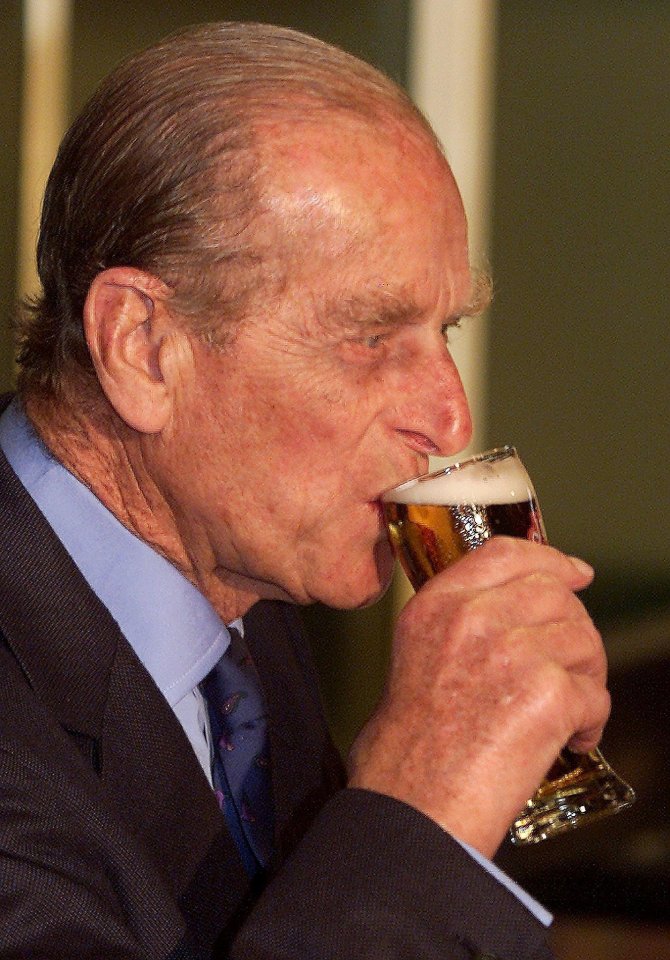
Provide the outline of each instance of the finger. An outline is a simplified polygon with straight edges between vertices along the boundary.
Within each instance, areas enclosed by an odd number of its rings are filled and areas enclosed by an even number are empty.
[[[575,721],[575,729],[566,744],[567,748],[576,753],[586,753],[595,748],[600,741],[611,710],[611,701],[609,693],[603,684],[594,683],[592,678],[583,674],[574,674],[572,678],[575,689],[575,701],[583,704],[583,713]]]
[[[504,631],[513,627],[574,620],[582,624],[584,629],[595,636],[597,632],[585,607],[569,586],[555,576],[542,572],[533,572],[529,574],[490,588],[469,593],[462,592],[451,602],[458,605],[461,616],[469,618],[472,628],[476,633]]]
[[[597,743],[609,715],[610,699],[605,685],[607,671],[605,654],[597,632],[585,631],[583,622],[548,624],[541,627],[524,627],[510,632],[505,638],[505,644],[496,653],[502,665],[495,687],[499,696],[503,696],[509,710],[508,716],[528,732],[534,731],[542,741],[546,733],[548,743],[555,736],[555,748],[559,751],[569,740],[589,749]]]
[[[450,651],[458,660],[460,670],[468,674],[473,685],[484,696],[489,689],[496,701],[504,700],[510,711],[526,716],[524,723],[536,723],[545,718],[555,724],[555,718],[565,718],[565,738],[572,735],[576,729],[589,726],[584,717],[591,707],[590,702],[581,703],[581,683],[606,698],[607,661],[600,636],[588,621],[580,619],[517,627],[490,639],[479,635],[475,640]],[[596,698],[593,705],[595,719],[591,725],[596,726],[601,722],[602,703]],[[533,720],[528,713],[536,713]]]
[[[580,558],[571,557],[546,544],[539,544],[520,538],[498,536],[466,554],[448,568],[427,583],[421,590],[440,589],[432,584],[447,584],[453,589],[483,589],[524,576],[533,571],[538,573],[542,572],[558,577],[573,590],[581,590],[592,581],[594,574],[593,568]]]
[[[520,627],[508,632],[499,648],[498,655],[510,662],[513,655],[520,675],[532,676],[534,666],[542,661],[558,666],[572,676],[586,678],[604,689],[607,677],[607,660],[600,635],[590,622],[580,618],[570,620]]]

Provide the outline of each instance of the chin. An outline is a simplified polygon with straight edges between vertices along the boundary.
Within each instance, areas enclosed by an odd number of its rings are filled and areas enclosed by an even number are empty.
[[[373,556],[368,558],[365,566],[351,571],[357,575],[330,585],[327,595],[319,598],[325,605],[337,609],[359,609],[373,605],[386,593],[392,581],[395,561],[388,541],[384,540],[375,544]]]

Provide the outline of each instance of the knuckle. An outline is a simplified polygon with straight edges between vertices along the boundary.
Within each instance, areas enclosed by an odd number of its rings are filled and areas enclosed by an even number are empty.
[[[539,594],[541,592],[546,595],[552,595],[566,597],[569,592],[560,581],[552,574],[545,570],[532,570],[523,579],[523,583],[533,591]]]
[[[587,668],[587,672],[595,677],[604,679],[607,674],[607,657],[601,635],[587,614],[575,618],[572,624],[575,642],[580,645]]]
[[[522,538],[502,535],[496,535],[489,540],[479,549],[483,554],[484,550],[490,560],[508,563],[521,563],[530,562],[529,557],[534,556],[539,545]]]
[[[484,626],[484,618],[481,604],[476,596],[467,596],[461,598],[453,607],[449,616],[449,632],[458,637],[462,637],[481,633]]]
[[[611,695],[608,689],[602,686],[600,693],[601,693],[601,713],[603,720],[603,724],[606,722],[610,715],[612,706],[612,702]]]
[[[545,708],[550,711],[564,711],[566,702],[570,701],[574,695],[572,680],[568,671],[554,660],[548,660],[538,680],[539,690],[538,697],[545,697]]]
[[[518,539],[501,535],[497,535],[488,540],[480,549],[487,552],[491,556],[499,556],[502,554],[507,555],[512,552],[519,549],[519,544]]]

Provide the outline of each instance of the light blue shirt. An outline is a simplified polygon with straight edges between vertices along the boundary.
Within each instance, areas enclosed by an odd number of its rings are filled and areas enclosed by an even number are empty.
[[[229,632],[207,599],[170,563],[132,533],[85,486],[56,460],[33,430],[16,398],[0,418],[0,446],[12,467],[93,590],[118,623],[120,628],[180,721],[211,784],[209,729],[205,708],[198,686],[224,653],[229,643]],[[553,916],[477,850],[461,842],[475,860],[504,885],[547,927]]]
[[[210,782],[211,772],[207,714],[198,686],[224,653],[229,643],[229,632],[207,599],[169,562],[132,533],[95,497],[91,491],[60,464],[36,435],[16,399],[0,419],[0,445],[15,472],[67,550],[95,594],[107,608],[172,709],[178,717]]]

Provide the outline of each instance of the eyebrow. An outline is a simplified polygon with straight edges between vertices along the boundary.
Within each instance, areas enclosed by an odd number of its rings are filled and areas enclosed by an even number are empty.
[[[421,317],[424,312],[409,292],[401,287],[393,289],[380,285],[350,296],[324,300],[317,308],[317,315],[326,326],[336,326],[338,330],[359,331],[364,328],[369,329],[410,324]],[[472,295],[467,304],[458,310],[454,316],[445,318],[445,322],[456,322],[462,317],[475,317],[487,308],[492,298],[492,281],[488,272],[472,269]]]
[[[493,281],[489,272],[483,269],[477,268],[471,268],[472,288],[472,295],[469,302],[460,312],[460,316],[465,317],[476,317],[485,311],[491,304],[493,297]]]
[[[380,285],[379,287],[361,292],[351,296],[328,301],[322,304],[318,314],[327,325],[335,324],[339,329],[349,329],[357,331],[363,328],[372,328],[380,326],[399,326],[410,323],[420,315],[421,311],[411,296],[404,294],[402,290],[391,290]]]

